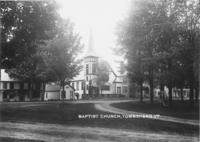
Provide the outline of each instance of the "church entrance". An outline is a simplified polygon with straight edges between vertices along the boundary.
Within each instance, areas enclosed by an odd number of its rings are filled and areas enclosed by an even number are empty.
[[[89,97],[98,97],[99,95],[99,88],[94,86],[90,86],[89,89]]]

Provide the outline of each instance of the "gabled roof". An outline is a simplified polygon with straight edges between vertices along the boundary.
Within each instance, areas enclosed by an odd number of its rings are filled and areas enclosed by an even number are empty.
[[[0,69],[0,81],[19,81],[19,80],[11,78],[7,72],[6,73],[5,69]]]
[[[68,84],[64,86],[68,86],[75,91],[75,88],[72,86]]]
[[[50,84],[46,84],[45,89],[46,92],[51,91],[60,91],[60,86],[57,84],[52,84],[54,85]]]

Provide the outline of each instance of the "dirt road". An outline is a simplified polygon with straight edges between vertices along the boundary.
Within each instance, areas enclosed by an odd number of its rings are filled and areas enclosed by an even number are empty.
[[[81,127],[70,126],[66,126],[54,124],[50,124],[36,123],[32,124],[20,123],[4,122],[0,122],[0,137],[7,137],[17,139],[35,140],[40,141],[55,142],[122,142],[143,141],[160,141],[158,142],[167,141],[171,141],[178,142],[183,141],[185,142],[198,141],[198,139],[194,137],[190,137],[177,135],[160,134],[152,133],[137,132],[131,131],[120,130],[104,128]]]

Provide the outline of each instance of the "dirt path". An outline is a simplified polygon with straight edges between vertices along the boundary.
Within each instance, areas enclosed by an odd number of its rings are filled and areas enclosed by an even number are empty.
[[[111,106],[112,103],[114,103],[131,102],[129,101],[133,102],[137,100],[80,100],[78,101],[67,101],[64,103],[70,103],[74,104],[79,103],[90,103],[94,104],[95,108],[102,111],[119,114],[127,114],[144,115],[152,115],[150,114],[137,112],[131,111],[129,111],[121,109]],[[166,121],[178,123],[187,124],[192,125],[199,126],[199,121],[197,120],[192,120],[167,116],[159,115],[158,113],[159,117],[156,117],[156,119],[164,121]],[[20,102],[22,103],[16,102],[2,102],[4,103],[0,103],[0,105],[3,104],[8,104],[10,108],[11,107],[28,107],[39,106],[48,104],[53,103],[62,103],[60,102],[36,102],[32,103],[28,102]],[[10,105],[11,104],[13,105]],[[21,105],[22,104],[24,105]]]
[[[95,106],[96,109],[107,112],[119,114],[126,114],[141,115],[152,115],[150,114],[137,112],[131,111],[129,111],[121,109],[111,106],[112,103],[116,103],[111,101],[107,101],[103,103],[96,103]],[[158,119],[159,120],[172,122],[179,123],[192,125],[199,126],[199,121],[197,120],[192,120],[179,118],[167,116],[159,115],[158,113],[159,117],[158,116],[154,119]]]
[[[93,103],[96,109],[107,112],[119,114],[127,114],[144,115],[150,115],[146,113],[135,112],[133,111],[129,111],[121,109],[111,106],[112,103],[115,103],[130,102],[130,101],[133,102],[137,100],[80,100],[78,101],[67,101],[64,103],[70,103],[74,104],[79,103]],[[187,124],[192,125],[199,126],[199,121],[197,120],[192,120],[179,118],[167,116],[159,115],[158,113],[159,117],[156,117],[156,119],[164,121],[166,121],[178,123]],[[8,104],[11,107],[29,107],[45,105],[51,103],[62,103],[60,102],[34,102],[34,104],[33,104],[29,102],[20,102],[22,103],[16,102],[12,102],[11,101],[12,105],[10,105],[10,102],[4,102],[4,104]],[[19,105],[22,104],[24,105]]]
[[[4,122],[0,122],[0,137],[19,139],[34,140],[49,142],[68,142],[66,141],[75,142],[122,142],[143,141],[160,141],[158,142],[166,141],[181,142],[179,141],[189,142],[194,141],[192,142],[197,142],[198,138],[194,137],[190,137],[177,135],[172,135],[152,133],[136,132],[120,130],[104,128],[81,127],[69,126],[58,125],[54,124],[50,124],[36,123],[32,124],[18,123]]]

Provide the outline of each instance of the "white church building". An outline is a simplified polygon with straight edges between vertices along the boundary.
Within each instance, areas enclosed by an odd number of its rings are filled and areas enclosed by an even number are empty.
[[[92,40],[92,35],[90,34],[89,44],[87,52],[86,51],[85,56],[83,59],[83,67],[79,75],[77,76],[72,80],[71,81],[70,85],[75,89],[75,94],[78,94],[79,98],[79,99],[91,97],[104,96],[108,96],[117,97],[121,96],[124,97],[128,97],[129,95],[129,89],[128,85],[129,85],[128,81],[127,74],[121,74],[117,75],[109,64],[107,62],[107,65],[109,77],[108,81],[103,85],[101,86],[101,90],[100,92],[99,87],[96,82],[98,70],[98,66],[100,61],[104,59],[100,58],[99,58],[94,49],[93,38]]]

